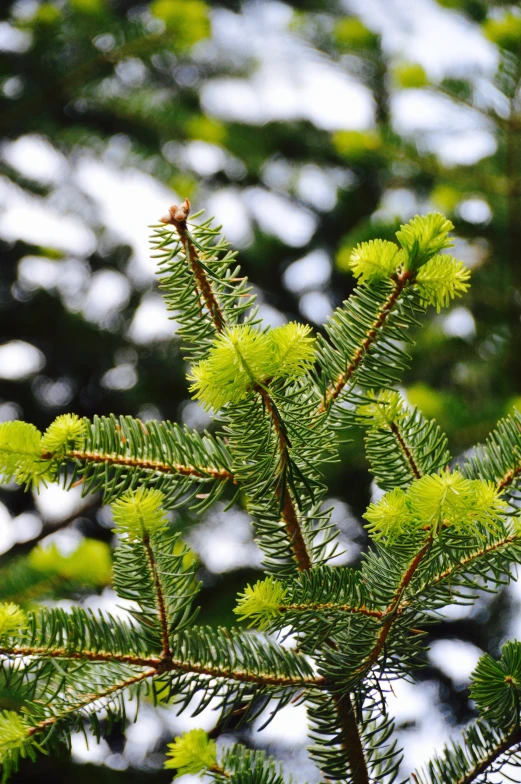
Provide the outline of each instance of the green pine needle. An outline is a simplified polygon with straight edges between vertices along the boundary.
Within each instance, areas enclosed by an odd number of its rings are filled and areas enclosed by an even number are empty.
[[[440,473],[423,477],[411,485],[406,491],[396,488],[387,494],[377,503],[371,504],[364,516],[369,523],[368,529],[374,539],[386,539],[389,543],[401,536],[409,536],[423,529],[439,532],[447,526],[457,533],[481,536],[480,526],[491,532],[497,530],[499,521],[507,509],[507,504],[499,498],[499,494],[493,483],[482,480],[469,480],[457,471],[452,472],[444,471]]]
[[[233,611],[238,615],[240,620],[250,620],[250,627],[254,626],[261,630],[266,630],[274,619],[280,616],[281,612],[280,607],[284,602],[287,590],[281,582],[272,576],[268,576],[265,580],[259,580],[254,586],[248,585],[243,593],[239,594],[237,607]]]
[[[380,239],[375,239],[359,244],[352,252],[349,265],[356,278],[361,282],[372,282],[391,277],[402,264],[405,256],[395,243]]]
[[[196,775],[212,769],[216,764],[217,749],[215,741],[209,739],[207,733],[201,729],[196,729],[175,738],[173,743],[167,745],[169,749],[167,756],[171,757],[165,763],[164,768],[176,770],[175,778],[188,774]]]
[[[141,487],[136,491],[127,493],[112,504],[112,514],[116,533],[134,542],[142,539],[167,527],[168,521],[162,506],[164,498],[163,494],[158,490]]]
[[[459,297],[469,289],[470,272],[465,266],[463,262],[447,255],[438,255],[429,260],[418,272],[415,281],[416,288],[424,305],[433,305],[439,313],[442,307],[447,307],[452,299]]]
[[[80,447],[82,443],[85,429],[83,420],[75,414],[67,414],[59,415],[55,420],[48,428],[43,436],[41,444],[43,452],[48,452],[54,454],[64,451],[69,448],[74,449]]]
[[[0,638],[7,637],[15,635],[27,627],[27,617],[24,611],[17,605],[13,603],[0,603]]]
[[[273,378],[288,378],[302,376],[310,369],[314,361],[314,338],[309,336],[310,328],[302,325],[291,323],[268,332],[262,332],[248,325],[242,325],[226,330],[216,338],[208,357],[194,366],[188,378],[193,381],[190,390],[194,397],[200,399],[206,408],[218,410],[228,403],[238,403],[248,397],[255,385],[262,384]]]
[[[359,424],[362,424],[370,428],[380,429],[389,427],[392,423],[398,421],[405,411],[405,404],[402,397],[398,392],[391,390],[383,390],[378,393],[370,389],[366,396],[370,401],[357,407],[357,420]]]
[[[422,216],[417,215],[406,224],[402,225],[396,236],[404,251],[405,269],[415,272],[440,251],[453,245],[453,241],[448,237],[448,233],[454,229],[453,223],[438,213],[429,213],[428,215]]]
[[[500,659],[496,660],[487,654],[481,657],[472,675],[472,682],[470,688],[470,695],[475,702],[482,716],[490,723],[507,730],[520,722],[521,695],[521,643],[517,641],[509,641],[502,647]]]
[[[34,425],[20,421],[9,421],[0,424],[0,483],[7,483],[13,480],[17,483],[28,487],[37,488],[39,484],[45,481],[49,463],[41,459],[42,451],[42,434]]]

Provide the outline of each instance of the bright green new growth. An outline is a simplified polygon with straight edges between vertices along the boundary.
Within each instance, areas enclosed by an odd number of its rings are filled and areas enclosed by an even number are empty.
[[[378,393],[371,390],[366,394],[369,402],[364,403],[357,407],[357,418],[361,424],[375,428],[383,428],[388,427],[394,422],[400,418],[404,412],[405,408],[404,402],[399,393],[391,390],[384,390]]]
[[[247,585],[243,593],[238,594],[238,602],[234,612],[241,621],[246,620],[250,621],[249,626],[264,630],[268,628],[272,620],[281,614],[280,606],[284,603],[287,591],[283,584],[271,575],[264,580],[260,580],[253,586]]]
[[[20,758],[54,750],[89,723],[96,738],[125,719],[127,701],[156,700],[181,710],[218,705],[212,739],[227,731],[230,721],[247,725],[268,705],[268,721],[281,708],[299,701],[307,706],[312,744],[310,754],[324,780],[360,784],[393,784],[400,775],[401,752],[385,705],[390,679],[407,678],[426,661],[426,628],[446,605],[472,601],[481,588],[494,592],[512,577],[511,565],[521,562],[521,414],[512,414],[455,469],[443,431],[395,391],[410,360],[405,348],[428,304],[439,310],[467,290],[469,274],[462,262],[439,253],[449,246],[452,224],[440,215],[416,216],[396,234],[400,245],[376,239],[356,247],[350,264],[359,284],[313,339],[309,326],[292,323],[267,331],[259,324],[249,283],[238,271],[236,256],[209,221],[194,225],[188,202],[172,208],[153,230],[152,244],[160,267],[160,285],[177,324],[182,354],[191,366],[192,395],[218,414],[216,434],[201,433],[176,424],[112,416],[81,420],[73,414],[61,414],[42,436],[34,426],[19,421],[0,425],[0,478],[36,488],[42,481],[62,481],[65,488],[80,485],[84,494],[102,492],[102,503],[111,505],[116,534],[111,582],[119,598],[129,603],[130,621],[78,606],[34,608],[34,586],[59,585],[65,590],[100,588],[110,580],[109,546],[85,539],[73,554],[63,555],[55,546],[34,548],[20,565],[14,558],[0,586],[0,688],[25,708],[23,715],[5,711],[0,717],[0,752],[5,780],[17,768]],[[198,513],[222,499],[245,507],[264,558],[262,578],[239,593],[236,610],[242,629],[196,626],[197,560],[168,523],[170,510],[190,506]],[[519,764],[521,645],[510,643],[498,663],[486,655],[475,670],[471,692],[483,716],[413,777],[416,784],[478,784],[506,764]],[[337,532],[328,510],[324,464],[341,458],[338,443],[355,427],[362,426],[367,460],[382,498],[365,512],[372,541],[356,567],[334,565]],[[216,753],[216,743],[198,728],[170,744],[166,766],[178,775],[207,773],[222,784],[285,784],[281,769],[263,753],[237,744]],[[292,649],[267,631],[291,635],[297,644]]]
[[[57,417],[55,421],[51,424],[43,436],[41,443],[41,448],[44,453],[54,454],[62,450],[69,448],[74,449],[80,447],[82,443],[84,434],[84,421],[74,414],[64,414]]]
[[[432,258],[421,267],[416,275],[416,286],[423,304],[435,306],[437,312],[449,305],[451,300],[462,295],[469,287],[470,271],[465,267],[463,262],[447,255],[437,255]]]
[[[467,479],[457,471],[451,472],[446,471],[440,474],[422,477],[406,491],[397,488],[384,496],[379,502],[370,505],[364,516],[370,524],[368,528],[373,538],[378,539],[385,538],[389,543],[402,536],[410,536],[421,530],[438,534],[447,526],[457,533],[481,536],[483,530],[492,531],[498,528],[502,516],[507,511],[507,504],[499,498],[498,491],[492,482]]]
[[[30,727],[24,720],[20,714],[10,710],[5,710],[0,713],[0,764],[5,765],[11,755],[15,752],[20,753],[24,758],[30,750],[30,740],[28,734]]]
[[[404,258],[403,253],[394,242],[376,239],[359,244],[352,252],[349,264],[356,278],[361,282],[374,281],[390,277],[402,265]]]
[[[194,397],[200,399],[207,408],[218,410],[228,403],[237,403],[245,399],[255,386],[263,385],[276,378],[296,378],[306,374],[311,368],[315,360],[314,338],[310,337],[310,327],[294,323],[290,323],[264,333],[248,325],[242,325],[226,330],[216,338],[208,357],[193,367],[188,379],[194,382],[189,389]]]
[[[18,484],[36,488],[46,477],[47,464],[41,460],[42,451],[41,447],[42,435],[34,425],[18,421],[0,423],[0,483],[7,483],[13,480]]]
[[[13,603],[0,603],[0,639],[4,637],[14,635],[26,628],[27,624],[27,617],[24,611],[17,605]]]
[[[448,306],[451,300],[462,295],[468,289],[470,273],[463,262],[448,255],[438,255],[439,251],[452,246],[453,242],[448,236],[448,232],[453,229],[452,223],[436,212],[423,217],[416,216],[408,224],[402,225],[396,236],[402,248],[400,249],[395,243],[384,240],[372,240],[359,244],[352,252],[349,264],[355,276],[362,283],[376,282],[390,278],[402,269],[406,273],[414,276],[414,287],[418,293],[422,304],[434,306],[438,312],[444,307]]]
[[[170,759],[165,762],[165,768],[177,770],[174,778],[189,774],[194,775],[208,771],[215,767],[217,759],[217,749],[215,741],[209,739],[206,732],[200,729],[196,729],[175,738],[173,743],[169,744],[167,755]]]
[[[421,526],[421,519],[415,518],[411,512],[407,500],[407,494],[400,488],[396,488],[382,497],[379,503],[371,503],[363,517],[369,522],[368,530],[372,538],[376,540],[384,539],[389,542],[394,542],[399,536],[406,536],[416,533]]]
[[[164,495],[158,490],[141,487],[134,493],[128,493],[116,501],[112,506],[112,515],[116,533],[132,541],[144,539],[166,528],[168,521],[163,508]]]
[[[396,235],[404,253],[405,261],[405,270],[416,271],[443,249],[450,247],[454,244],[448,233],[454,229],[453,223],[438,213],[431,213],[426,216],[415,216],[408,224],[402,225]]]

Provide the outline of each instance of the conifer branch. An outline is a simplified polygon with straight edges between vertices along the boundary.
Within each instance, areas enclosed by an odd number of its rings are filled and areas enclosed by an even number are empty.
[[[497,483],[497,485],[499,492],[503,492],[506,488],[512,485],[521,474],[521,462],[519,462],[517,466],[509,470]]]
[[[91,651],[87,650],[77,651],[68,650],[64,648],[51,648],[20,645],[17,645],[8,647],[0,646],[0,656],[15,657],[40,656],[46,658],[55,658],[67,660],[86,661],[94,663],[116,663],[142,667],[156,668],[160,666],[162,662],[160,658],[151,656],[143,657],[130,654],[122,654],[114,652]]]
[[[400,296],[409,283],[416,277],[412,271],[405,269],[399,273],[392,276],[394,287],[380,310],[377,317],[372,326],[348,365],[345,371],[337,377],[335,383],[329,386],[325,393],[325,397],[319,407],[319,414],[329,410],[331,405],[339,396],[358,368],[367,352],[376,340],[379,334],[379,330],[383,327],[398,301]]]
[[[511,534],[480,549],[459,561],[430,579],[428,586],[429,588],[434,587],[446,580],[450,580],[453,575],[459,572],[463,572],[465,568],[471,566],[473,563],[502,548],[508,548],[508,546],[520,540],[520,536],[517,534]],[[422,586],[417,593],[398,606],[397,610],[397,614],[403,612],[424,589]]]
[[[190,204],[187,198],[181,206],[174,205],[169,208],[169,215],[161,219],[162,223],[173,225],[177,232],[189,263],[197,285],[202,312],[203,301],[211,317],[217,331],[221,332],[225,326],[225,320],[220,306],[209,282],[204,268],[199,257],[198,250],[187,228],[187,221],[190,210]]]
[[[65,453],[64,457],[94,463],[103,463],[113,466],[121,466],[146,470],[167,474],[189,476],[202,479],[212,477],[218,480],[234,480],[233,474],[226,470],[213,467],[185,465],[177,463],[168,463],[161,461],[141,459],[128,456],[101,453],[75,449]],[[54,457],[51,453],[42,453],[42,460],[49,460]]]
[[[285,474],[290,468],[290,458],[289,453],[290,443],[279,413],[271,398],[270,394],[264,386],[257,385],[256,389],[260,395],[276,431],[280,455],[279,473],[282,481],[277,483],[276,493],[281,505],[281,512],[291,544],[296,563],[299,571],[309,571],[312,567],[312,563],[303,535],[295,505],[285,481]]]
[[[56,715],[50,717],[40,722],[28,730],[28,736],[32,736],[42,731],[63,719],[70,714],[83,709],[96,702],[132,686],[156,675],[157,670],[152,668],[114,684],[100,692],[87,695],[84,700],[79,701],[69,706],[62,712]]]
[[[169,635],[169,626],[165,599],[163,590],[153,551],[150,542],[150,538],[147,533],[143,539],[143,543],[153,580],[157,603],[159,620],[161,631],[162,650],[161,655],[162,660],[167,660],[171,658],[172,653],[170,648]]]
[[[353,784],[369,784],[369,774],[353,705],[349,693],[346,693],[342,695],[334,694],[333,698],[341,726],[342,736],[341,747],[346,752],[349,764]]]
[[[325,678],[320,676],[314,677],[303,677],[298,679],[283,675],[256,674],[245,670],[225,669],[172,659],[171,662],[164,663],[164,671],[178,671],[197,674],[236,682],[249,683],[270,687],[290,687],[301,688],[306,687],[324,689],[328,686]]]
[[[87,661],[93,663],[106,663],[123,664],[149,668],[150,676],[162,674],[169,672],[180,672],[205,676],[242,683],[250,683],[270,687],[285,687],[326,689],[328,685],[325,677],[304,677],[298,679],[283,675],[255,674],[244,670],[205,666],[193,662],[176,659],[171,656],[166,659],[162,657],[148,656],[143,657],[123,654],[85,651],[77,652],[62,648],[58,649],[18,645],[7,647],[0,647],[0,656],[11,657],[21,657],[36,656],[64,660]]]
[[[515,728],[512,732],[508,734],[500,744],[486,756],[477,761],[474,768],[458,780],[457,784],[470,784],[478,778],[483,773],[498,759],[506,752],[515,746],[521,744],[521,729]]]
[[[278,609],[281,613],[293,611],[299,611],[306,612],[314,610],[319,612],[323,610],[328,611],[337,611],[355,614],[359,614],[377,618],[382,618],[386,611],[374,610],[364,607],[358,607],[345,604],[325,603],[303,603],[301,604],[292,604],[280,605]]]
[[[413,475],[416,479],[420,479],[423,475],[419,467],[416,462],[412,453],[405,441],[398,425],[394,420],[389,426],[391,431],[395,437],[405,457]]]
[[[400,601],[404,592],[410,584],[415,574],[423,559],[428,552],[432,544],[433,538],[433,534],[431,534],[424,545],[413,558],[404,574],[397,588],[393,599],[384,612],[382,617],[383,621],[382,626],[373,649],[358,669],[359,676],[362,676],[370,670],[372,666],[376,663],[383,649],[394,622],[400,614]]]

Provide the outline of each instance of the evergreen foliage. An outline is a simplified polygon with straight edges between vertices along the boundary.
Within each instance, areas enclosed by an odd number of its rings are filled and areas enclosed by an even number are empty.
[[[126,716],[128,699],[162,701],[185,711],[198,696],[197,713],[212,704],[218,712],[217,737],[230,720],[249,722],[269,705],[267,722],[282,707],[298,700],[308,708],[312,757],[324,778],[360,784],[397,781],[402,756],[385,703],[389,680],[406,677],[425,660],[426,630],[446,604],[472,601],[478,589],[493,591],[511,578],[510,567],[521,555],[516,484],[521,471],[518,414],[504,422],[461,468],[452,465],[444,433],[392,389],[409,360],[403,346],[427,304],[439,309],[466,290],[468,274],[462,263],[439,253],[450,246],[451,223],[437,213],[413,219],[396,233],[400,246],[378,241],[356,247],[352,264],[360,283],[351,298],[333,313],[315,344],[308,328],[294,323],[269,331],[258,324],[246,280],[236,276],[235,257],[208,222],[192,225],[188,202],[172,208],[153,234],[153,246],[160,249],[161,285],[180,326],[194,392],[213,411],[221,434],[203,436],[167,422],[142,422],[129,417],[84,419],[62,414],[43,435],[22,421],[0,425],[2,479],[36,487],[43,481],[61,481],[67,489],[79,479],[84,493],[102,490],[105,502],[111,502],[116,543],[112,580],[119,598],[131,601],[128,621],[81,609],[21,608],[7,601],[0,605],[0,652],[3,681],[22,706],[21,712],[4,712],[0,719],[0,753],[6,780],[22,758],[69,743],[71,734],[89,725],[98,739]],[[256,537],[265,554],[265,578],[239,594],[236,615],[259,631],[196,626],[194,604],[198,590],[196,559],[169,524],[168,509],[190,503],[204,486],[203,506],[208,507],[230,486],[251,515]],[[486,655],[475,670],[471,692],[482,715],[463,736],[413,777],[414,781],[449,784],[485,780],[504,763],[519,764],[521,656],[519,642],[506,645],[498,662]],[[388,492],[365,512],[372,543],[358,568],[332,565],[336,534],[324,505],[323,465],[338,458],[338,443],[346,428],[366,428],[367,455],[378,484]],[[171,744],[166,766],[181,774],[205,772],[221,781],[280,784],[283,774],[266,755],[238,746],[223,751],[197,728]],[[295,649],[283,644],[288,632],[296,637]]]

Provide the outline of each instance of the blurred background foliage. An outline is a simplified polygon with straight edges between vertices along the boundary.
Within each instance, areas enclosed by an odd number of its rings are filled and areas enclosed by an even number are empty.
[[[55,416],[68,410],[87,416],[112,413],[182,421],[201,430],[210,424],[204,412],[189,399],[174,329],[161,302],[147,250],[147,225],[184,197],[218,217],[259,293],[262,316],[273,326],[294,318],[318,325],[353,289],[347,262],[353,245],[375,237],[392,238],[398,225],[416,213],[439,209],[455,223],[456,254],[474,269],[471,293],[448,314],[433,316],[418,338],[404,386],[408,399],[447,429],[455,459],[488,432],[521,398],[521,12],[518,4],[470,0],[306,0],[302,2],[170,0],[3,0],[0,13],[0,420],[23,418],[44,429]],[[9,487],[0,494],[0,598],[28,604],[49,601],[115,609],[110,583],[111,515],[96,500],[51,488],[36,498]],[[521,594],[515,587],[448,616],[433,636],[429,661],[414,695],[404,691],[396,712],[410,766],[445,739],[451,725],[467,721],[472,711],[465,688],[480,650],[494,651],[514,633]],[[96,763],[100,782],[167,781],[159,746],[183,725],[170,712],[149,709],[134,727],[117,732],[100,749],[87,752],[81,738],[70,760],[45,760],[21,769],[17,782],[47,775],[55,781],[89,781]],[[255,577],[260,561],[244,511],[224,516],[220,506],[200,520],[187,512],[171,521],[184,529],[202,564],[204,623],[230,623],[236,592]],[[359,520],[374,492],[358,434],[329,476],[334,517],[343,532],[346,562],[355,563],[367,542]],[[303,761],[304,734],[299,724],[293,734],[241,734],[245,742],[269,746],[301,778],[314,776]],[[0,688],[0,705],[7,707],[10,698]]]

